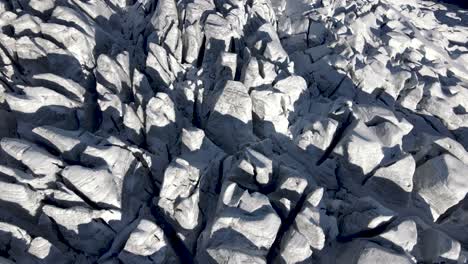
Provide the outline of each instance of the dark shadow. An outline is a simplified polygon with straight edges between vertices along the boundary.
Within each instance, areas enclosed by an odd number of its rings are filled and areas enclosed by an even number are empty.
[[[466,1],[460,0],[423,0],[427,2],[432,2],[441,4],[442,3],[449,4],[450,7],[453,8],[459,7],[460,8],[468,9],[468,4]]]

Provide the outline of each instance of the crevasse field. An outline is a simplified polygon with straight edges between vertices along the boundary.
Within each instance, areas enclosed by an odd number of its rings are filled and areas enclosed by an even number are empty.
[[[0,0],[0,263],[39,264],[91,263],[108,264],[243,264],[306,264],[310,263],[343,264],[468,263],[468,6],[462,1],[385,0]]]

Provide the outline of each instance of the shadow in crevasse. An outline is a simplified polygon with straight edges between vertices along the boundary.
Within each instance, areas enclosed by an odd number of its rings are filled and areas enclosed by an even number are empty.
[[[12,78],[13,79],[25,80],[21,84],[31,88],[29,92],[34,93],[35,87],[42,86],[64,96],[70,103],[87,105],[84,111],[76,111],[79,109],[69,109],[63,105],[57,105],[41,106],[38,112],[27,114],[26,118],[34,124],[42,123],[40,124],[51,125],[54,121],[58,127],[68,129],[77,129],[79,126],[92,131],[96,122],[96,117],[99,115],[94,114],[96,106],[91,103],[93,100],[93,94],[88,87],[93,87],[94,79],[93,75],[87,75],[82,72],[81,67],[77,59],[69,55],[61,54],[49,54],[45,57],[41,57],[36,59],[20,59],[18,63],[18,68]],[[71,92],[61,83],[50,80],[38,78],[40,74],[52,74],[64,80],[68,79],[84,87],[83,102],[79,101],[75,93],[71,97]],[[23,91],[13,86],[18,98],[24,100],[23,107],[28,98],[23,95]],[[23,113],[17,113],[23,115]]]
[[[468,9],[468,4],[466,1],[460,0],[423,0],[426,2],[433,2],[439,4],[448,4],[447,6],[454,8],[454,9],[458,7],[459,8]]]
[[[456,7],[457,6],[449,5],[445,5],[447,8],[447,10],[436,10],[434,11],[434,15],[440,23],[444,24],[448,26],[458,26],[465,27],[468,23],[468,4],[466,4],[465,9],[461,9]],[[464,43],[459,43],[462,44]]]
[[[19,212],[9,219],[3,216],[1,220],[22,227],[34,236],[43,236],[61,248],[69,248],[77,254],[82,253],[79,249],[86,240],[100,239],[103,243],[100,247],[104,249],[96,252],[96,256],[105,255],[110,259],[116,258],[123,246],[130,233],[136,225],[135,219],[139,219],[138,212],[135,208],[127,208],[125,204],[133,204],[129,201],[137,194],[123,191],[121,219],[112,221],[108,224],[98,220],[93,220],[87,224],[81,224],[77,231],[70,230],[56,222],[52,221],[53,231],[33,227],[27,224],[22,225],[19,219],[23,214],[26,218],[30,217],[26,211]],[[273,124],[266,124],[265,127],[269,128],[274,150],[278,153],[287,153],[299,162],[307,170],[309,175],[329,190],[330,195],[344,188],[349,184],[354,184],[358,188],[362,183],[361,179],[354,183],[350,178],[363,179],[369,176],[363,174],[362,169],[346,161],[346,157],[341,157],[333,152],[333,148],[338,144],[340,139],[338,135],[344,135],[347,130],[352,128],[351,124],[353,120],[350,112],[346,115],[338,118],[342,125],[331,144],[326,150],[316,149],[310,149],[304,150],[299,148],[292,139],[274,130]],[[66,119],[69,123],[77,110],[60,106],[45,106],[36,113],[28,114],[12,111],[18,120],[34,124],[34,126],[45,125],[55,126],[71,130],[79,125],[71,126],[70,124],[60,125],[61,120]],[[152,213],[147,219],[156,222],[163,229],[165,234],[169,239],[171,245],[179,256],[181,263],[194,263],[194,258],[193,254],[178,237],[172,225],[166,221],[159,208],[154,205],[149,198],[144,205],[150,209]],[[253,127],[251,132],[254,133],[258,117],[254,119],[253,123],[246,123],[231,116],[221,116],[208,108],[208,111],[196,114],[192,123],[195,127],[205,127],[202,122],[197,120],[213,118],[222,119],[233,128],[246,128]],[[302,197],[297,205],[288,217],[282,219],[282,225],[271,250],[267,255],[268,261],[273,261],[278,255],[278,249],[281,243],[282,235],[289,229],[304,203],[304,197]],[[356,103],[374,103],[393,112],[398,108],[403,108],[396,102],[388,102],[384,93],[370,95],[354,89],[361,101]],[[224,45],[224,41],[213,39],[210,47],[217,47],[216,52],[212,50],[203,51],[214,59],[209,62],[199,65],[203,68],[217,69],[218,65],[212,67],[211,63],[214,63],[226,47],[219,47],[220,44]],[[227,239],[238,237],[247,244],[251,242],[241,234],[229,228],[215,233],[213,237],[222,236],[228,236]],[[339,238],[340,243],[363,237],[373,237],[382,229],[364,233],[359,233]],[[53,71],[61,68],[51,67],[42,67],[50,64],[50,61],[28,61],[27,65],[39,64],[32,69],[45,72]],[[51,60],[60,62],[62,66],[76,64],[74,57],[59,57],[55,58],[52,54]],[[213,102],[217,101],[224,85],[212,85],[214,90],[209,93]],[[45,202],[60,208],[72,208],[78,204],[65,204],[58,200],[52,200],[46,199]],[[392,182],[381,180],[380,184],[387,186],[391,189],[405,194],[404,190]],[[87,164],[91,167],[105,166],[106,162],[101,158],[92,156],[94,162]],[[200,204],[207,204],[214,203],[215,197],[203,194],[200,198]],[[79,205],[91,209],[102,209],[101,205],[94,204],[85,198],[85,203]],[[123,189],[129,183],[134,182],[135,174],[128,174],[124,176]],[[50,148],[48,144],[44,144],[37,140],[33,141],[56,156],[60,154]],[[338,160],[338,168],[331,170],[325,167],[329,160]],[[217,175],[218,179],[213,179],[217,184],[217,191],[221,191],[222,165]],[[66,115],[51,119],[50,113],[56,113],[57,107],[61,107],[61,112],[66,113]],[[274,187],[264,188],[258,187],[258,191],[267,194],[273,192]],[[96,92],[92,86],[88,86],[91,100],[96,100]],[[153,186],[153,190],[145,190],[153,196],[158,196],[158,188]],[[421,206],[425,218],[429,211],[428,207],[424,202]],[[79,75],[66,76],[81,83],[89,80],[74,77]],[[258,139],[252,140],[250,145],[267,138],[257,134]],[[5,208],[16,208],[16,205],[2,203],[0,207]],[[0,250],[4,257],[10,257],[7,249]],[[401,110],[418,116],[422,115],[407,109]],[[216,138],[207,133],[213,142],[221,144]],[[88,142],[80,142],[79,149],[85,148]],[[101,112],[97,110],[91,116],[99,116]],[[90,131],[97,130],[99,122],[95,120],[95,128]],[[73,164],[73,160],[64,158],[68,164]],[[317,153],[311,162],[310,153]],[[23,242],[12,239],[22,247]],[[40,83],[45,86],[51,86],[51,83]],[[121,242],[112,239],[118,236]],[[226,76],[237,75],[227,72]],[[56,87],[56,89],[67,90],[63,87]],[[209,219],[205,219],[203,225],[204,227]],[[20,75],[30,75],[26,71]],[[187,97],[185,103],[192,102]],[[121,230],[115,230],[117,226],[121,226]],[[23,257],[27,258],[27,253],[22,253]],[[63,72],[55,72],[59,75],[63,75]],[[144,257],[135,255],[136,259]],[[378,199],[382,194],[374,196]],[[343,81],[353,81],[349,78]],[[95,52],[96,59],[99,52]],[[337,171],[337,178],[333,175]],[[150,81],[155,84],[155,79]],[[94,83],[93,78],[89,82]],[[327,94],[332,96],[334,92]],[[174,98],[174,102],[180,102]],[[433,134],[439,134],[435,130]],[[150,177],[149,172],[145,176]],[[46,259],[54,257],[50,255]],[[101,43],[97,46],[106,45]],[[46,119],[37,118],[42,116]],[[295,105],[294,109],[300,107]],[[273,181],[272,186],[277,183]],[[335,115],[330,118],[337,118]],[[156,93],[159,88],[155,88]],[[161,128],[162,132],[166,128]],[[142,147],[147,147],[142,143]],[[84,241],[79,241],[84,237]],[[285,161],[284,165],[288,165]]]
[[[12,255],[16,257],[17,264],[18,263],[60,263],[60,261],[64,261],[63,259],[59,259],[49,253],[48,255],[41,259],[37,257],[27,253],[29,241],[15,236],[21,235],[23,234],[19,233],[14,234],[9,232],[0,231],[0,239],[2,246],[0,249],[0,260],[4,263],[11,263],[9,262],[3,262],[7,259],[11,259]],[[3,248],[3,245],[8,245],[6,244],[11,244],[13,249]],[[36,239],[37,243],[41,243],[42,241]],[[69,259],[68,261],[70,262],[73,260]]]

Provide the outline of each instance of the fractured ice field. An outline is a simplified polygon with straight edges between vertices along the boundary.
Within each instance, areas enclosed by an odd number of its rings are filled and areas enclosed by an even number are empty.
[[[0,0],[0,264],[42,264],[88,263],[111,264],[219,264],[263,263],[281,264],[468,263],[468,7],[460,1],[388,0]]]

